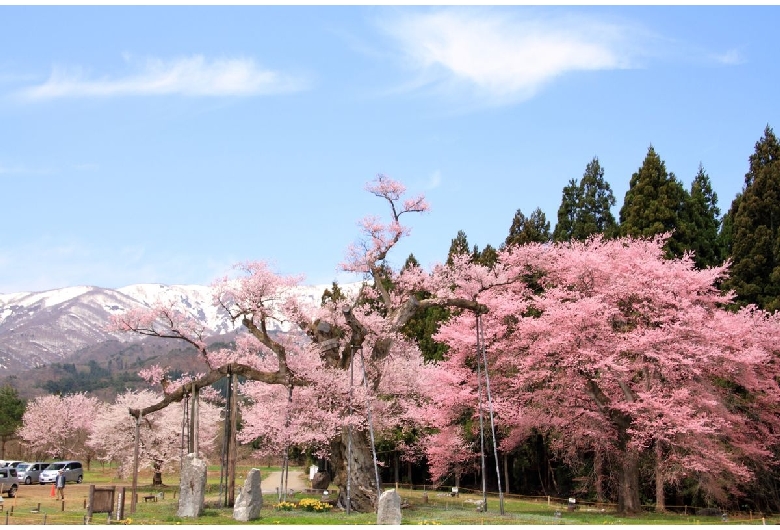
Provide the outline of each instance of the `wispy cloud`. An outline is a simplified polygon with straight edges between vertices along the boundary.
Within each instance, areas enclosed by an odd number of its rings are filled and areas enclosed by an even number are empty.
[[[55,67],[50,76],[44,83],[24,88],[18,94],[26,100],[47,100],[56,98],[175,95],[196,96],[255,96],[297,91],[305,89],[308,83],[303,78],[272,70],[260,68],[251,58],[233,58],[208,60],[199,54],[167,61],[155,58],[136,61],[126,57],[130,72],[123,76],[91,78],[80,68]]]
[[[726,65],[733,65],[742,64],[744,61],[742,54],[737,50],[732,49],[722,54],[714,56],[716,62]]]
[[[438,188],[441,184],[442,178],[440,170],[435,170],[430,176],[426,185],[426,189],[431,190]]]
[[[631,39],[635,35],[634,28],[581,15],[542,16],[536,11],[525,11],[526,17],[505,11],[451,8],[400,16],[381,22],[382,29],[397,41],[408,64],[419,76],[406,85],[410,88],[430,87],[455,91],[467,88],[480,97],[496,103],[514,102],[531,98],[547,83],[568,72],[628,68],[633,66]]]
[[[35,169],[22,165],[8,166],[0,164],[0,175],[48,175],[53,173],[53,171],[49,169]]]

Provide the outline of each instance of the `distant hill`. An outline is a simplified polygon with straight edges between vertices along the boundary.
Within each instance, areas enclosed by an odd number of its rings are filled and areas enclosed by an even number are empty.
[[[110,316],[138,307],[149,307],[158,300],[174,301],[209,330],[208,342],[216,347],[231,344],[237,331],[225,312],[213,305],[211,289],[205,286],[181,285],[140,284],[117,289],[83,286],[32,293],[0,294],[0,381],[10,381],[24,398],[49,393],[88,391],[111,398],[118,391],[143,385],[136,373],[144,366],[156,363],[184,372],[205,371],[206,367],[198,358],[194,350],[179,342],[108,331]],[[318,303],[327,285],[298,287],[296,296]],[[284,333],[290,330],[277,324],[273,332]],[[346,288],[357,289],[357,283]]]

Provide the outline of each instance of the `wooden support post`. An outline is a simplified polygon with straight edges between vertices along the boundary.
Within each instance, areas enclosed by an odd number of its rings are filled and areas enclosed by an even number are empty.
[[[192,387],[190,423],[189,440],[189,452],[194,453],[197,458],[198,455],[198,433],[199,427],[198,423],[199,401],[199,391],[193,381]]]
[[[138,469],[139,449],[140,439],[139,441],[140,433],[141,414],[136,418],[135,434],[134,457],[132,487],[132,497],[130,510],[131,514],[134,514],[136,510],[137,498]]]
[[[95,485],[93,484],[89,486],[89,496],[90,502],[88,507],[87,508],[87,516],[90,520],[92,518],[94,506],[93,507],[93,502],[95,490]],[[86,506],[86,498],[85,500],[85,508]]]
[[[237,429],[237,378],[236,374],[231,374],[230,379],[231,390],[229,394],[231,402],[229,406],[230,414],[230,433],[228,441],[227,454],[228,465],[227,468],[227,491],[228,495],[227,504],[228,507],[233,507],[235,503],[235,492],[237,449],[236,433]]]
[[[119,495],[117,513],[119,521],[124,519],[125,504],[126,492],[126,487],[122,487]]]

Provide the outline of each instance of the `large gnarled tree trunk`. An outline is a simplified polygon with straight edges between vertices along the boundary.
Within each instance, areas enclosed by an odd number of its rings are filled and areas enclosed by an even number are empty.
[[[336,471],[333,484],[339,488],[338,497],[338,505],[347,508],[347,470],[349,466],[349,494],[351,510],[359,512],[369,512],[374,511],[377,503],[377,494],[376,475],[373,460],[373,455],[370,443],[369,434],[365,431],[353,431],[351,435],[351,450],[349,449],[350,441],[350,436],[346,431],[331,442],[331,460]]]

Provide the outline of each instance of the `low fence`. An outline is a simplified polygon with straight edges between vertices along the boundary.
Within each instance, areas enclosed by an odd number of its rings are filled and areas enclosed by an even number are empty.
[[[448,508],[474,509],[476,502],[472,499],[459,500],[461,494],[475,496],[481,498],[483,490],[459,487],[456,494],[453,486],[439,486],[412,484],[400,483],[383,483],[383,489],[394,488],[428,492],[427,503]],[[615,503],[599,502],[577,499],[572,503],[572,498],[563,498],[552,496],[534,496],[504,493],[504,500],[513,499],[547,506],[557,509],[574,509],[597,512],[612,513],[617,513],[619,506]],[[711,516],[720,517],[725,522],[754,522],[763,521],[768,514],[750,511],[724,510],[683,505],[666,505],[667,512],[690,516]],[[498,492],[487,490],[486,495],[490,506],[498,507],[499,497]],[[655,505],[642,505],[642,509],[647,512],[655,511]]]

